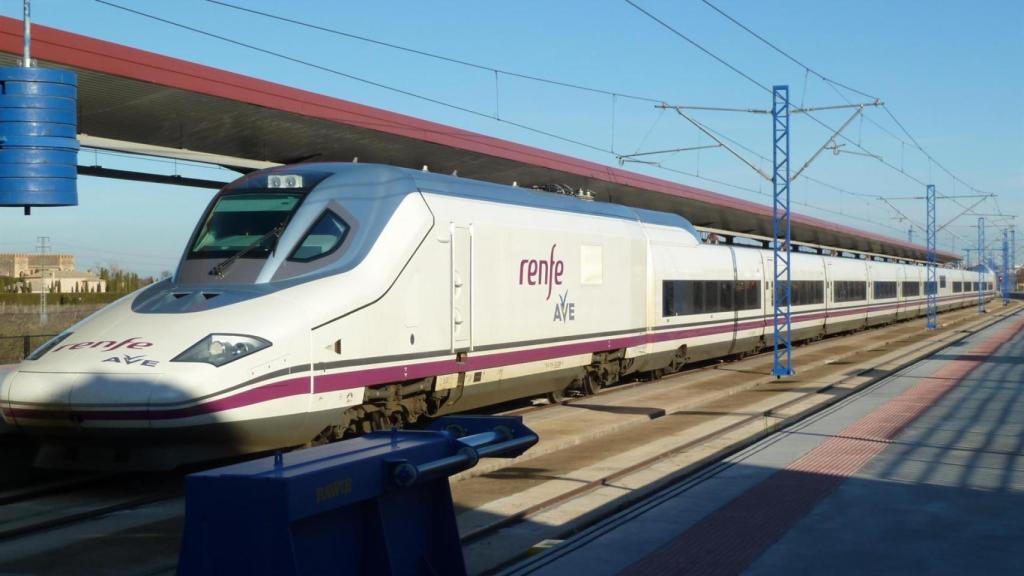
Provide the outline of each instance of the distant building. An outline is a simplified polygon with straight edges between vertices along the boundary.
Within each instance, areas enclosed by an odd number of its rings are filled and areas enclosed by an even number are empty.
[[[106,281],[89,272],[57,270],[47,270],[40,273],[22,277],[22,281],[29,287],[30,292],[37,293],[42,291],[64,293],[106,292]]]
[[[63,272],[75,271],[75,256],[68,254],[6,253],[0,253],[0,276],[5,276],[17,278],[22,278],[38,274],[43,270],[51,270]]]

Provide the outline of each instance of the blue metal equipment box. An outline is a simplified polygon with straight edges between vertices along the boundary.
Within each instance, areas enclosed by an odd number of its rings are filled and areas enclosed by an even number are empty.
[[[516,457],[539,440],[517,417],[452,416],[437,420],[431,430],[378,432],[333,444],[296,451],[193,474],[187,477],[186,523],[178,569],[180,575],[318,575],[465,575],[465,569],[447,476],[472,467],[483,456]]]

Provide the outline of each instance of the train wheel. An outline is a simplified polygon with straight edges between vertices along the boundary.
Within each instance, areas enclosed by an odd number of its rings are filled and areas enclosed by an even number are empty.
[[[604,386],[603,379],[594,374],[587,374],[583,379],[582,388],[585,395],[593,395],[598,393]]]
[[[548,399],[551,404],[559,404],[566,400],[567,396],[567,389],[563,389],[561,390],[555,391],[548,394]]]

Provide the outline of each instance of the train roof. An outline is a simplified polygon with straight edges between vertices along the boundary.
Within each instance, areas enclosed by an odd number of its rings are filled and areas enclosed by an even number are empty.
[[[33,54],[42,64],[72,69],[79,74],[80,139],[84,146],[213,163],[248,170],[308,160],[360,160],[417,168],[427,164],[435,171],[506,184],[516,181],[521,185],[563,184],[592,191],[596,200],[682,215],[697,226],[729,231],[742,235],[772,236],[772,207],[744,200],[355,103],[249,77],[44,26],[33,26]],[[921,261],[928,257],[924,246],[795,213],[792,219],[793,242]],[[22,53],[22,40],[19,20],[0,16],[0,65],[14,65]],[[131,172],[79,167],[85,173],[132,178]],[[938,252],[939,263],[960,260],[956,253]],[[140,180],[154,179],[154,175],[134,174]]]
[[[408,178],[417,190],[443,195],[475,199],[493,202],[628,220],[682,229],[692,235],[696,242],[700,244],[700,234],[689,221],[677,214],[654,211],[611,203],[590,201],[584,198],[454,176],[379,164],[359,163],[306,163],[296,165],[284,166],[254,173],[240,179],[238,183],[260,177],[266,173],[283,172],[300,174],[327,172],[363,182],[391,182],[398,178]],[[321,182],[327,186],[332,181],[329,176]],[[236,183],[227,188],[237,187]]]

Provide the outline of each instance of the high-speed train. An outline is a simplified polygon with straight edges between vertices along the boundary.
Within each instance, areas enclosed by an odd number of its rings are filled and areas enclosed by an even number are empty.
[[[37,464],[54,467],[166,468],[192,461],[306,444],[532,395],[591,392],[630,373],[673,371],[690,361],[754,351],[772,344],[772,252],[752,247],[702,244],[697,230],[678,215],[382,165],[322,163],[258,170],[226,186],[214,197],[186,245],[174,275],[112,303],[43,345],[11,372],[0,388],[0,410],[6,422],[41,440]],[[925,267],[793,252],[792,259],[793,338],[806,339],[922,315],[925,311]],[[938,306],[944,310],[990,296],[995,279],[990,271],[938,270]]]

